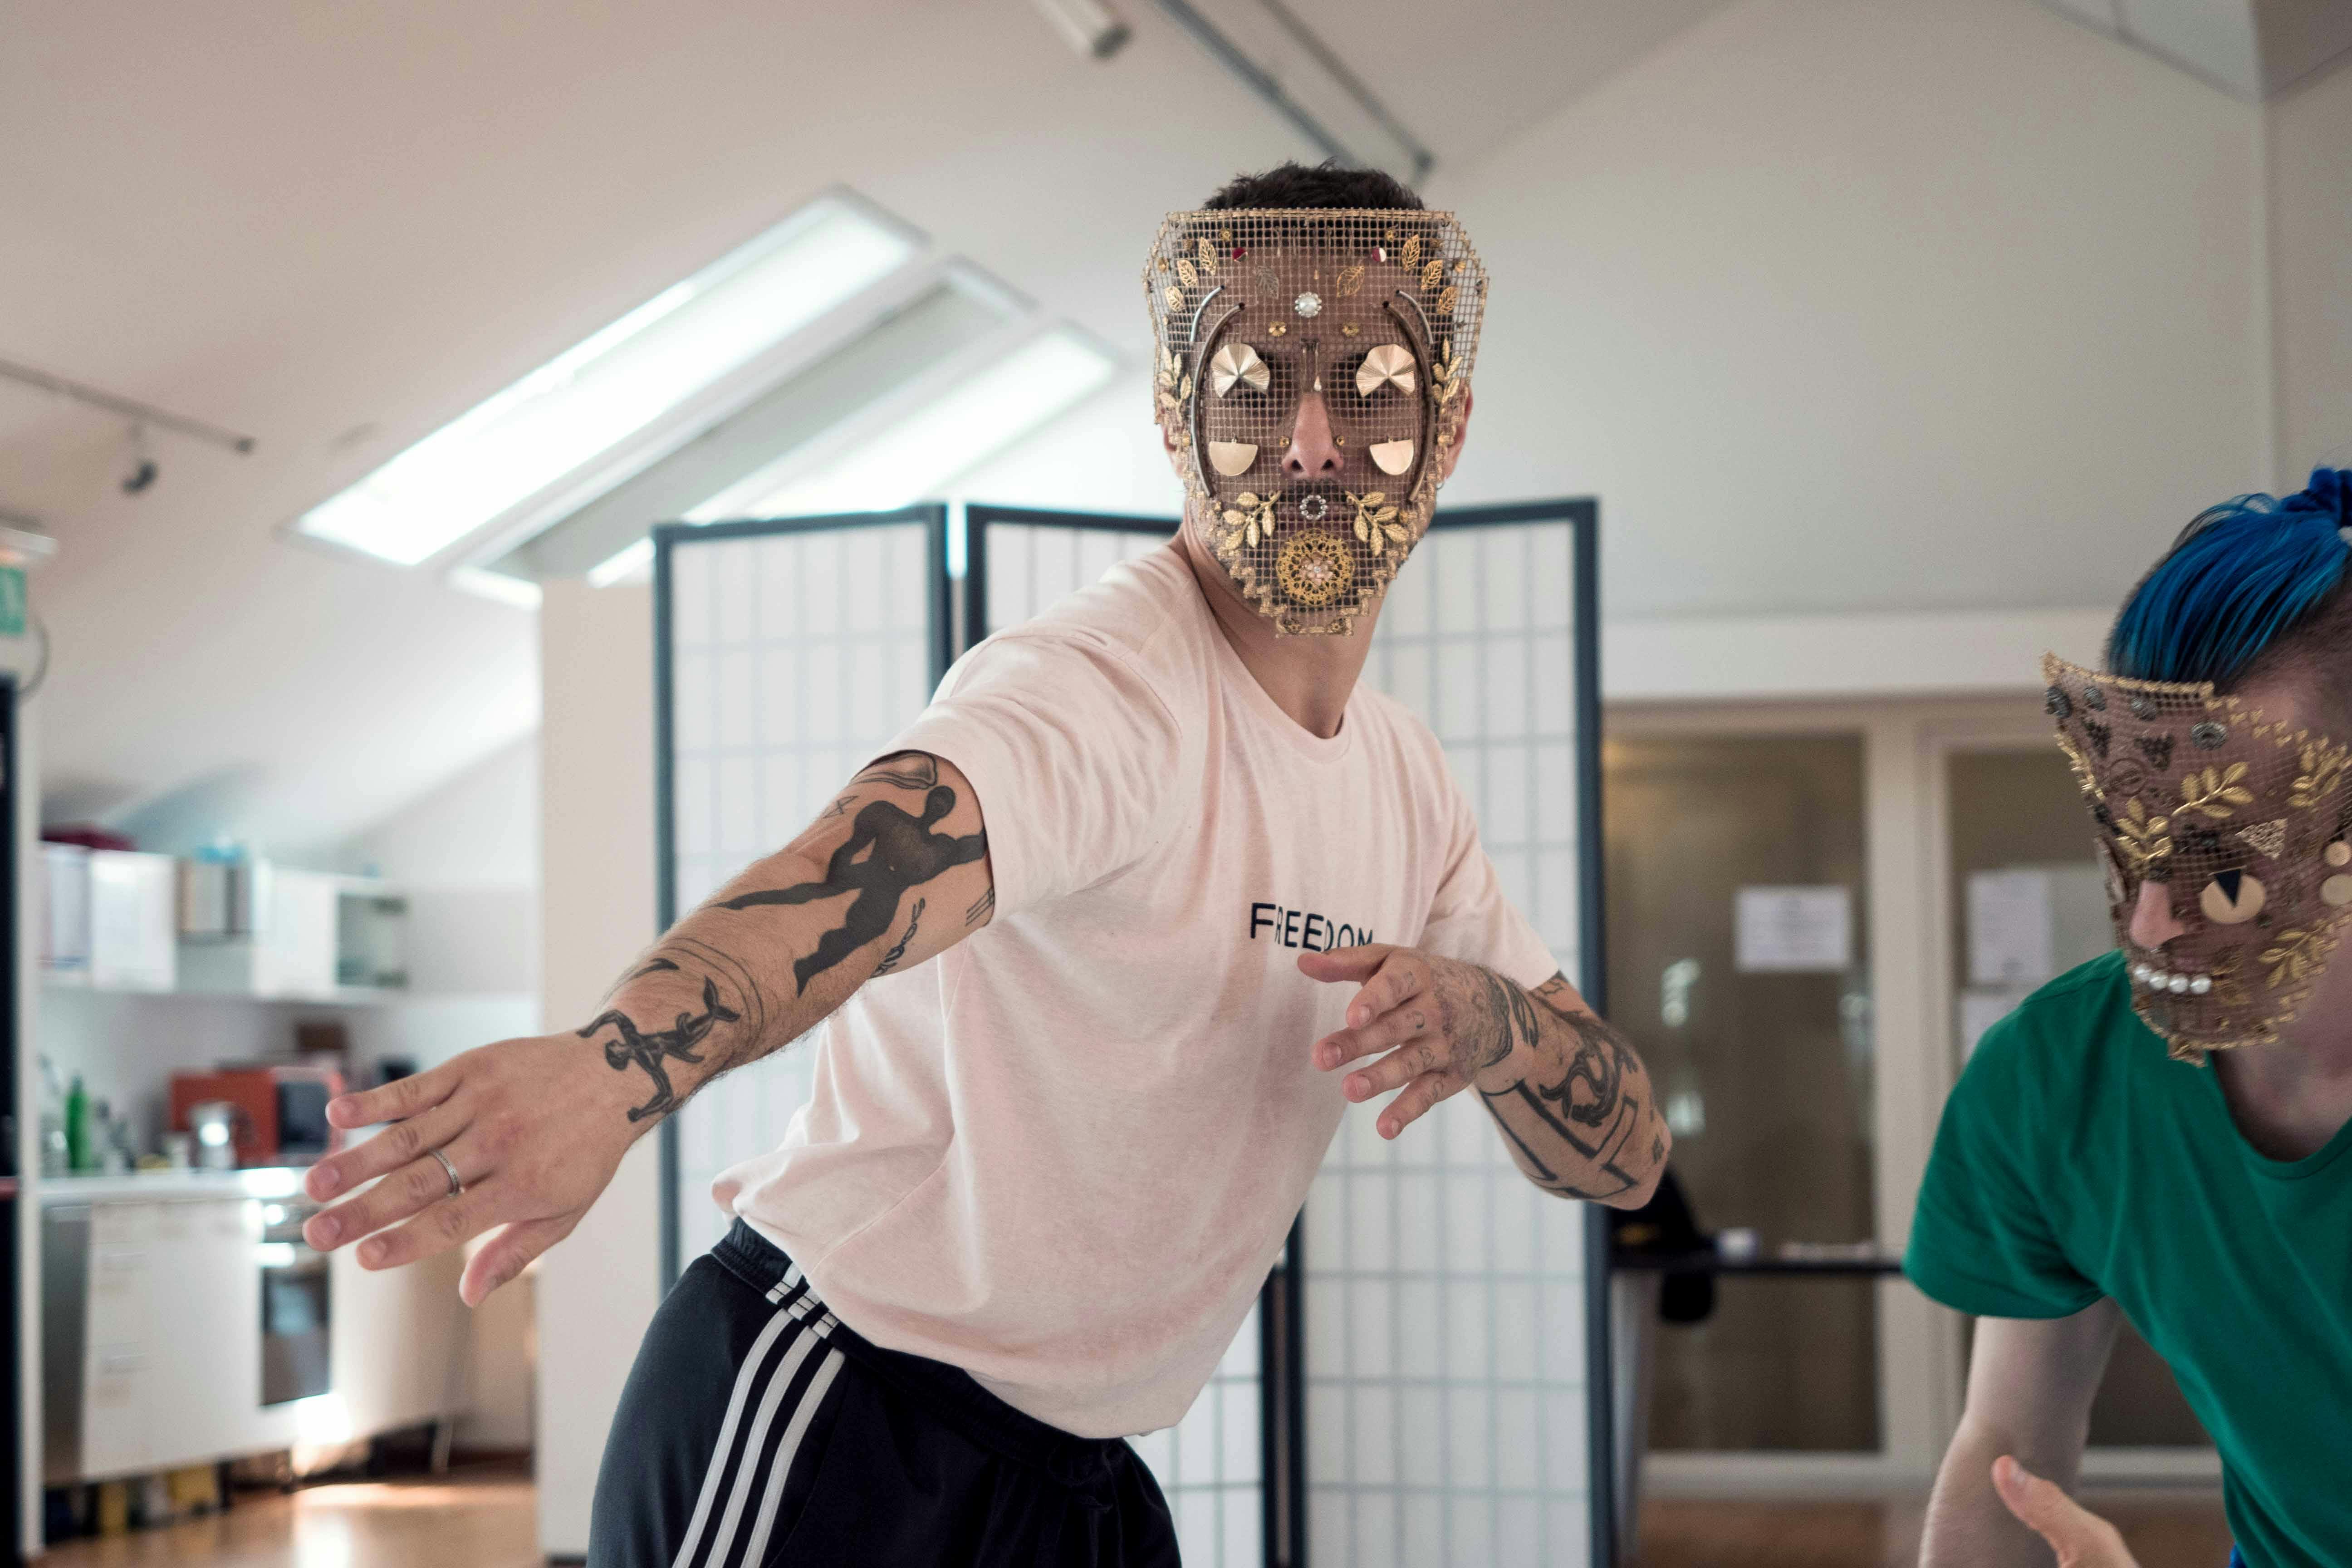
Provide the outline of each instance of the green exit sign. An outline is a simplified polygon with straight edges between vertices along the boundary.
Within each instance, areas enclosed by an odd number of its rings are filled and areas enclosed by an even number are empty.
[[[27,610],[27,592],[26,574],[21,567],[0,566],[0,637],[19,637],[25,636]]]

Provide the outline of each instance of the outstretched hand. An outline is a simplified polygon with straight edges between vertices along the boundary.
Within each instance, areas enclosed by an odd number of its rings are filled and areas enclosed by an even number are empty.
[[[331,1101],[328,1119],[345,1130],[389,1122],[380,1133],[315,1163],[305,1181],[308,1194],[320,1201],[353,1194],[306,1222],[304,1239],[322,1252],[359,1241],[358,1260],[367,1269],[391,1268],[461,1245],[495,1226],[504,1227],[473,1257],[461,1279],[460,1295],[473,1307],[572,1230],[606,1185],[641,1127],[627,1115],[631,1083],[607,1068],[576,1033],[504,1041],[467,1052],[426,1072]],[[455,1196],[436,1149],[453,1164],[465,1190]]]
[[[1393,1140],[1410,1123],[1510,1057],[1516,1012],[1526,1011],[1525,1033],[1532,1038],[1536,1024],[1524,995],[1479,967],[1412,949],[1377,943],[1301,955],[1298,967],[1312,979],[1332,984],[1357,983],[1361,988],[1349,1005],[1346,1027],[1316,1042],[1312,1054],[1316,1066],[1328,1071],[1364,1057],[1387,1053],[1345,1079],[1342,1091],[1353,1102],[1391,1090],[1403,1090],[1381,1110],[1377,1126],[1381,1137]]]
[[[2045,1540],[2055,1553],[2058,1568],[2137,1568],[2135,1560],[2114,1524],[2084,1509],[2057,1485],[2025,1469],[2014,1458],[2005,1455],[1995,1460],[1990,1471],[1997,1492],[2013,1516]]]

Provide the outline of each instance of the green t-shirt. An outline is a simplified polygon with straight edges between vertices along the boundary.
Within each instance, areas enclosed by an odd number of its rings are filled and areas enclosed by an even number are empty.
[[[2026,1319],[2065,1317],[2109,1296],[2171,1369],[2224,1461],[2226,1513],[2251,1568],[2352,1565],[2352,1125],[2306,1159],[2284,1163],[2258,1155],[2235,1129],[2214,1071],[2174,1061],[2132,1011],[2123,958],[2115,952],[2081,966],[2043,987],[1983,1037],[1947,1105],[1916,1206],[1905,1268],[1928,1296],[1969,1314]]]

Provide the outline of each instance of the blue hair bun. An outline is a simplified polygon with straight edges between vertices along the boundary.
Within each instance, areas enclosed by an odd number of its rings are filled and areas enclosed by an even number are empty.
[[[2321,467],[2314,469],[2305,490],[2280,501],[2278,510],[2283,513],[2319,513],[2328,516],[2340,527],[2352,526],[2352,470]]]
[[[2352,470],[2319,468],[2304,491],[2280,500],[2266,494],[2248,494],[2210,510],[2194,521],[2128,597],[2108,641],[2108,666],[2113,674],[2158,681],[2227,683],[2279,637],[2302,623],[2343,583],[2352,553]]]

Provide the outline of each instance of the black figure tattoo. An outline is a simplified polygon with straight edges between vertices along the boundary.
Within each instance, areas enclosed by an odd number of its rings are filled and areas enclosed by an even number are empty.
[[[992,883],[975,902],[967,909],[963,922],[966,927],[973,926],[992,913],[995,907],[996,900]]]
[[[1556,975],[1531,994],[1509,988],[1526,1010],[1513,1009],[1513,1022],[1533,1045],[1535,1018],[1531,1004],[1538,1004],[1567,1027],[1572,1042],[1558,1081],[1548,1084],[1528,1078],[1501,1091],[1480,1090],[1497,1123],[1515,1144],[1544,1189],[1561,1195],[1590,1199],[1606,1198],[1638,1186],[1643,1177],[1619,1163],[1644,1120],[1640,1099],[1624,1089],[1631,1052],[1620,1033],[1594,1016],[1568,1011],[1552,999],[1569,992],[1565,975]],[[1501,1114],[1500,1105],[1514,1100],[1581,1156],[1597,1164],[1613,1184],[1583,1188],[1554,1173]],[[1653,1165],[1664,1155],[1663,1139],[1654,1135],[1649,1158]]]
[[[858,773],[852,783],[879,782],[905,790],[929,789],[939,783],[936,759],[926,753],[908,752],[880,760]]]
[[[608,1067],[625,1072],[633,1065],[646,1069],[654,1082],[653,1097],[644,1105],[629,1109],[627,1117],[633,1122],[668,1111],[677,1101],[664,1062],[672,1058],[698,1066],[706,1058],[695,1050],[720,1023],[741,1022],[741,1015],[720,1003],[717,983],[706,975],[702,988],[702,1014],[677,1013],[673,1028],[642,1032],[627,1015],[617,1009],[609,1010],[576,1033],[588,1039],[608,1026],[616,1031],[616,1037],[604,1041],[603,1049]]]
[[[920,918],[926,906],[926,900],[918,897],[910,913],[909,923],[905,932],[887,952],[877,965],[873,973],[877,977],[892,971],[903,958],[919,928]]]
[[[919,766],[890,773],[878,764],[859,778],[882,778],[901,787],[917,787],[927,775],[930,782],[919,818],[889,800],[872,801],[856,814],[851,837],[832,853],[824,880],[744,894],[718,906],[735,910],[768,904],[793,905],[855,893],[839,927],[824,933],[814,951],[795,961],[793,970],[799,993],[803,994],[810,980],[888,931],[902,895],[952,868],[982,859],[986,853],[985,832],[959,837],[931,831],[957,805],[954,789],[936,784],[936,763],[921,756]]]

